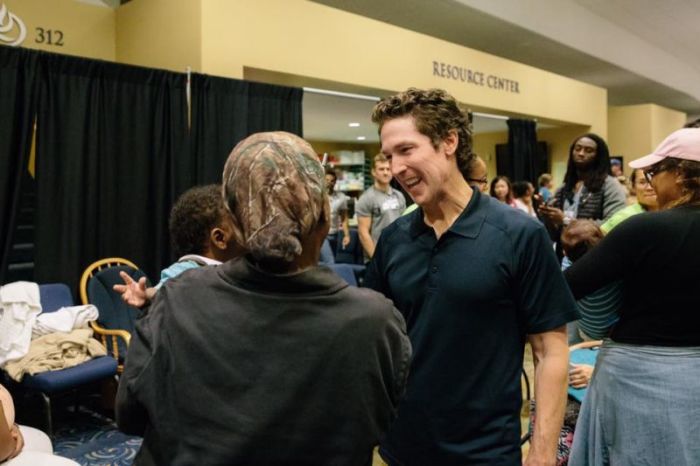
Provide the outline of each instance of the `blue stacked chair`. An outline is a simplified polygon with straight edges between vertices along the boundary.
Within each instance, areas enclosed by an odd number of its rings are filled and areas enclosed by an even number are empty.
[[[112,357],[104,356],[92,359],[74,367],[24,376],[19,386],[26,390],[39,393],[44,403],[46,431],[49,436],[53,435],[51,396],[77,389],[81,387],[107,378],[114,377],[117,373],[117,363]],[[61,308],[75,305],[71,292],[67,285],[60,283],[39,285],[40,299],[43,313],[53,312]]]

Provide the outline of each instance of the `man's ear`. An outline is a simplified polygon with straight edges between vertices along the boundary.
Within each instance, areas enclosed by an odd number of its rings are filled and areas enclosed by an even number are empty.
[[[459,137],[456,129],[451,129],[448,133],[443,142],[445,153],[449,156],[455,155],[459,142]]]

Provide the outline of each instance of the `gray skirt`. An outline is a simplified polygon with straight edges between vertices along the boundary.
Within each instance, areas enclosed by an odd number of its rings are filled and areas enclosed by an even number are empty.
[[[576,426],[569,466],[605,465],[622,466],[700,465],[700,347],[664,347],[622,344],[606,340],[601,348],[592,380],[583,402]]]

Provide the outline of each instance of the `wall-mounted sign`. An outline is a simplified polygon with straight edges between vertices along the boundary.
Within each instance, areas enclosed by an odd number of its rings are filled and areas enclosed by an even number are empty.
[[[0,44],[15,46],[20,46],[26,37],[26,28],[21,19],[7,9],[6,5],[4,3],[0,5]]]
[[[64,46],[63,37],[63,32],[60,30],[54,30],[37,27],[36,32],[35,42],[39,44],[43,44],[60,46]]]
[[[433,76],[459,81],[473,85],[485,87],[496,90],[513,93],[520,93],[519,81],[507,79],[496,75],[483,73],[484,72],[441,62],[432,61],[433,72]]]

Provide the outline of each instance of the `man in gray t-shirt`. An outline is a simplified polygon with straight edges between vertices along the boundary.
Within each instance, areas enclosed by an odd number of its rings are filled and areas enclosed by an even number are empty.
[[[375,246],[383,229],[399,217],[406,207],[404,195],[399,191],[392,188],[389,184],[392,178],[390,162],[381,154],[374,156],[372,174],[375,183],[363,193],[356,204],[355,210],[357,214],[359,238],[367,257],[371,259],[374,254]]]

